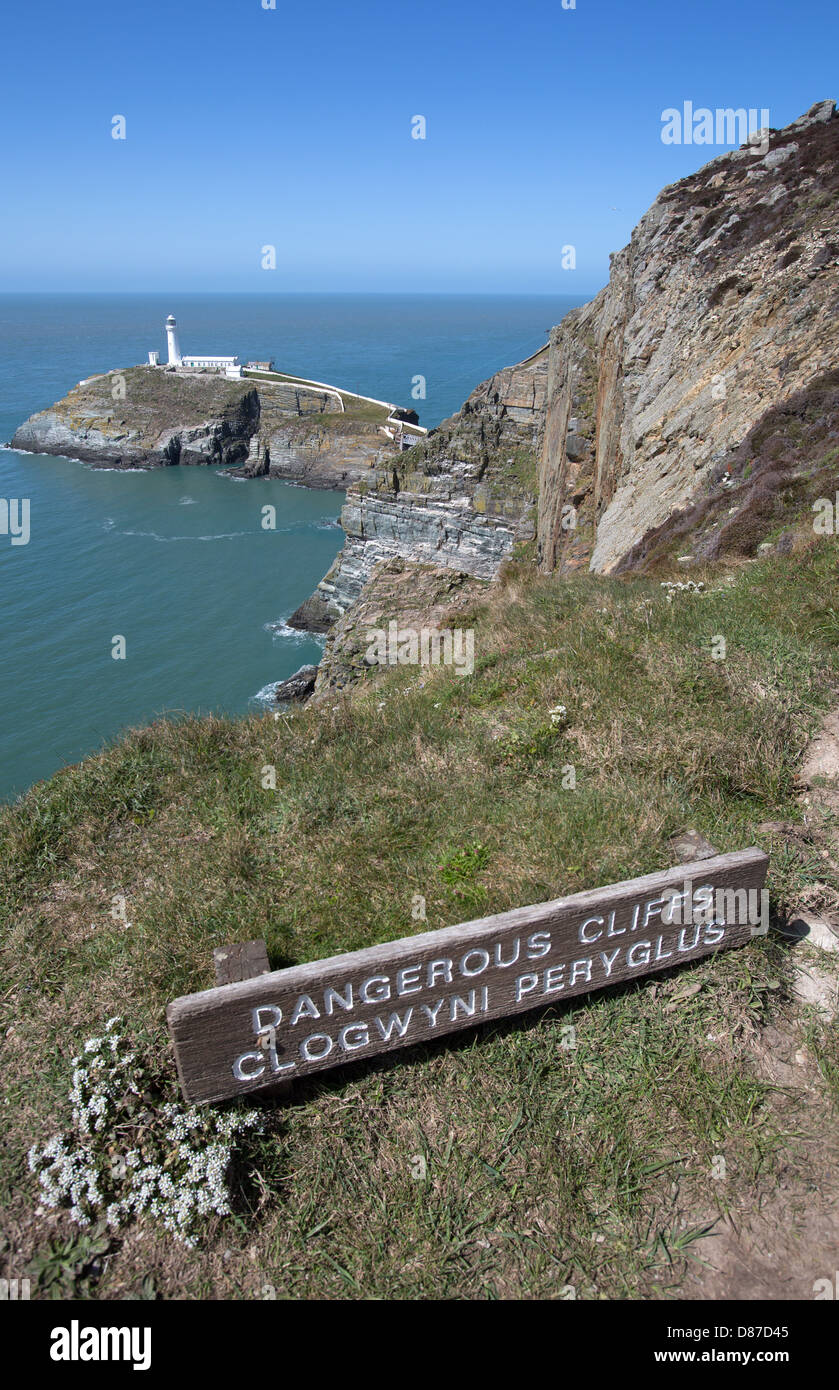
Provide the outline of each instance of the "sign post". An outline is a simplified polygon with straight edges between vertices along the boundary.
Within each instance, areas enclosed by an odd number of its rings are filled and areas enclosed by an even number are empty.
[[[566,999],[677,966],[765,934],[769,919],[764,886],[769,856],[756,847],[573,895],[227,984],[174,1000],[166,1010],[182,1087],[187,1100],[201,1104],[252,1093],[353,1061],[428,1041],[484,1022],[558,1004]]]

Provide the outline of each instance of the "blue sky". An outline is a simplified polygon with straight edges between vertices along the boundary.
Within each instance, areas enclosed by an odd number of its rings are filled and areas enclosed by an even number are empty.
[[[442,291],[589,294],[608,278],[608,262],[660,189],[722,152],[723,147],[665,146],[660,139],[662,111],[691,99],[695,106],[769,108],[773,127],[786,125],[819,99],[838,96],[839,5],[833,0],[737,5],[730,0],[580,0],[569,10],[558,0],[498,4],[491,0],[332,0],[262,9],[263,0],[83,0],[77,5],[47,1],[7,10],[3,23],[3,206],[0,230],[0,290]],[[411,139],[411,118],[420,113],[427,121],[426,140]],[[277,270],[260,268],[261,247],[276,246]],[[562,246],[576,247],[577,269],[562,269]],[[114,115],[126,117],[126,140],[111,138]]]

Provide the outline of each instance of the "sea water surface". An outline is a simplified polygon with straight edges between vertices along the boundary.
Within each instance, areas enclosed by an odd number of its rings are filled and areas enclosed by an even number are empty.
[[[0,748],[0,798],[8,799],[131,727],[174,711],[241,713],[265,707],[266,688],[321,656],[321,640],[290,630],[284,622],[321,579],[343,543],[338,521],[343,493],[310,490],[267,480],[238,481],[211,467],[105,472],[71,460],[0,450],[0,499],[29,499],[31,539],[23,546],[0,534]],[[170,295],[0,296],[0,443],[32,412],[46,408],[91,373],[143,362],[154,347],[165,361],[164,318],[175,313],[183,352],[238,353],[240,360],[274,358],[277,367],[416,408],[424,425],[432,426],[456,410],[479,381],[541,347],[548,329],[582,299],[568,296]],[[276,531],[262,529],[264,504],[276,507]],[[125,638],[125,660],[112,659],[114,639]],[[418,377],[424,378],[426,398],[414,397]]]

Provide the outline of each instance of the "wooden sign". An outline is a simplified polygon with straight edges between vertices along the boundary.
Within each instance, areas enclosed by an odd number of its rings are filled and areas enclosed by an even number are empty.
[[[302,1078],[345,1063],[421,1043],[491,1020],[561,1003],[565,999],[673,967],[766,933],[766,853],[753,847],[594,890],[231,983],[177,999],[168,1006],[167,1017],[184,1094],[191,1102],[210,1102],[254,1092],[281,1081]]]

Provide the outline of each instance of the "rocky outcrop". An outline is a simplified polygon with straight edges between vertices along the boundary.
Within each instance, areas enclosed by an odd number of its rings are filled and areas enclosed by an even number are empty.
[[[64,456],[111,468],[143,468],[173,465],[239,465],[240,476],[271,476],[316,487],[342,490],[397,453],[379,428],[388,411],[360,402],[342,411],[337,393],[285,382],[256,379],[229,380],[217,376],[184,374],[148,367],[136,367],[97,376],[81,383],[56,405],[31,417],[14,433],[12,448]]]
[[[395,558],[463,573],[481,579],[492,579],[517,540],[530,540],[535,532],[535,498],[537,462],[541,445],[547,382],[547,353],[545,349],[518,366],[505,369],[477,387],[459,412],[442,423],[427,439],[410,447],[384,468],[378,467],[349,489],[341,520],[347,537],[344,548],[312,597],[289,619],[291,626],[325,632],[358,600],[376,565]]]
[[[317,666],[309,664],[301,667],[290,677],[278,683],[275,689],[274,698],[277,703],[296,702],[305,702],[314,691],[318,670]]]
[[[412,563],[397,556],[376,563],[356,602],[336,623],[330,634],[317,674],[314,696],[318,700],[360,680],[373,680],[386,668],[366,661],[375,630],[386,631],[393,620],[401,631],[411,628],[444,629],[468,626],[466,614],[476,599],[480,600],[486,587],[485,582],[461,572],[432,565]],[[426,672],[418,668],[417,679],[422,681]]]
[[[17,430],[11,442],[13,448],[69,457],[111,468],[143,468],[181,464],[234,464],[247,456],[250,438],[259,424],[259,396],[251,383],[207,376],[186,377],[150,368],[137,367],[100,375],[81,383],[56,405],[31,417]]]
[[[266,411],[263,407],[263,417],[256,441],[263,474],[316,488],[346,489],[353,483],[367,476],[370,469],[395,456],[395,450],[374,422],[354,419],[350,416],[330,413],[327,417],[294,417]]]
[[[543,570],[554,570],[574,556],[588,560],[593,571],[609,572],[644,552],[644,538],[667,526],[668,519],[721,492],[731,483],[731,461],[761,433],[761,423],[790,400],[805,401],[839,364],[839,120],[833,102],[822,102],[786,130],[771,132],[767,154],[748,146],[715,159],[697,173],[665,189],[634,231],[630,244],[613,257],[609,284],[593,302],[569,315],[551,334],[547,412],[539,485],[538,558]]]

